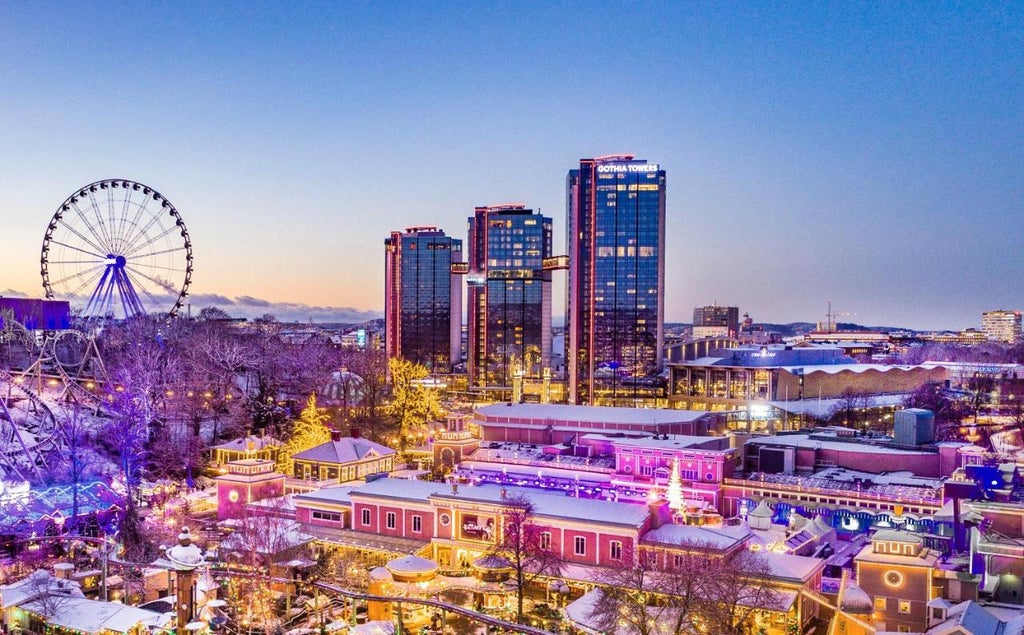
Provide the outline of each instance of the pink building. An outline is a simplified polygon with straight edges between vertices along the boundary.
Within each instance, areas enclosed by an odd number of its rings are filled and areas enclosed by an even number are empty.
[[[702,436],[721,433],[726,429],[726,415],[722,413],[677,410],[542,404],[515,404],[507,403],[481,407],[474,410],[472,424],[478,428],[482,441],[515,442],[537,444],[554,444],[570,442],[586,434],[660,434]]]

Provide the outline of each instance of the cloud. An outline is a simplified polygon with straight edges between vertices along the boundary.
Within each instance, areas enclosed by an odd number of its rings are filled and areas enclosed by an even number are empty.
[[[288,302],[272,302],[250,296],[240,296],[236,298],[218,294],[204,293],[187,296],[185,300],[186,305],[182,310],[182,314],[189,313],[195,317],[204,308],[218,307],[232,317],[252,319],[267,315],[271,315],[281,322],[320,323],[341,323],[356,324],[383,317],[383,312],[345,307],[322,306]],[[12,289],[0,290],[0,297],[22,298],[27,297],[40,297]],[[88,295],[61,298],[70,301],[73,307],[80,307],[88,301]],[[176,296],[156,295],[151,298],[170,307]]]
[[[219,306],[223,309],[222,305],[235,306],[235,300],[229,297],[217,294],[191,294],[186,298],[186,302],[194,306],[205,307]]]
[[[249,296],[239,296],[237,300],[239,304],[250,306],[271,306],[271,302],[257,298]]]
[[[216,298],[220,296],[190,296],[189,300],[193,316],[203,308],[217,306],[233,317],[253,319],[268,314],[283,322],[305,322],[360,323],[382,317],[382,312],[362,310],[350,307],[337,307],[310,305],[302,303],[274,302],[248,296],[241,296],[227,302],[213,303],[206,303],[202,301],[208,298]]]

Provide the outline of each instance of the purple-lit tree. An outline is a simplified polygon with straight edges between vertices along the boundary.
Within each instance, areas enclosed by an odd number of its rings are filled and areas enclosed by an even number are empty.
[[[81,485],[86,476],[93,470],[97,457],[92,447],[89,421],[83,414],[80,404],[74,403],[70,410],[65,410],[60,416],[60,426],[66,446],[63,463],[64,481],[71,485],[72,497],[72,505],[71,512],[66,524],[66,529],[71,533],[79,533],[79,515],[80,511],[79,502]]]

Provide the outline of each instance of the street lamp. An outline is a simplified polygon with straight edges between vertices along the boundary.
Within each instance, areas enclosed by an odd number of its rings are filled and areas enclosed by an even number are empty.
[[[194,574],[196,569],[205,562],[203,554],[199,547],[192,543],[190,531],[187,527],[183,527],[178,537],[178,544],[165,550],[165,555],[171,564],[171,568],[175,572],[177,627],[176,631],[177,635],[194,635],[195,629],[191,619],[194,613],[195,596],[194,583]]]

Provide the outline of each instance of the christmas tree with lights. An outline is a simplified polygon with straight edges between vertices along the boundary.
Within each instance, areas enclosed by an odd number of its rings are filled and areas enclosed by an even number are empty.
[[[294,423],[292,434],[279,451],[277,461],[278,470],[287,475],[291,475],[293,471],[293,456],[299,453],[331,441],[331,430],[327,427],[326,422],[330,417],[327,413],[327,409],[318,407],[315,392],[310,394],[305,407],[298,418]]]

